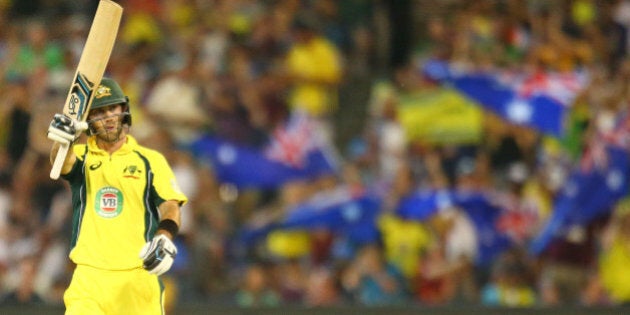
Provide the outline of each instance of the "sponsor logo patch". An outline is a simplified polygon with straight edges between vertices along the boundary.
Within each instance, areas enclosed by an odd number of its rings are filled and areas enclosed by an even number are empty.
[[[99,190],[96,195],[95,205],[95,209],[98,215],[105,218],[112,218],[116,217],[121,214],[123,203],[123,196],[121,191],[116,188],[112,187],[104,187]]]

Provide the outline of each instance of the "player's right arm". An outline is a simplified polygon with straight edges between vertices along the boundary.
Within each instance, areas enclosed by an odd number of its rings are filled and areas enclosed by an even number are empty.
[[[50,139],[54,141],[50,154],[51,165],[54,164],[55,159],[61,145],[69,145],[71,146],[83,130],[87,129],[87,123],[75,120],[62,114],[55,114],[49,126],[47,136]],[[76,156],[73,152],[73,150],[67,150],[69,151],[65,158],[60,174],[66,174],[71,171],[72,167],[76,161]]]

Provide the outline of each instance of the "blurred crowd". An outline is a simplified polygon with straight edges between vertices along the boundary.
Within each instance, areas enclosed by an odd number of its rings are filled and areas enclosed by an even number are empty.
[[[486,267],[474,264],[481,236],[461,209],[450,208],[425,221],[403,220],[392,211],[400,198],[418,189],[474,189],[492,194],[522,222],[511,231],[523,244],[536,235],[553,211],[553,198],[564,185],[569,167],[579,162],[590,139],[627,110],[630,97],[630,0],[446,0],[390,1],[368,0],[121,0],[125,13],[107,75],[116,79],[129,97],[133,121],[131,132],[140,142],[165,154],[190,202],[184,206],[175,267],[164,277],[170,307],[181,303],[211,303],[246,307],[292,305],[315,306],[346,305],[486,305],[499,306],[614,305],[630,303],[630,204],[621,201],[607,215],[556,240],[540,255],[532,256],[518,243]],[[60,304],[72,270],[68,257],[71,213],[69,190],[64,182],[49,180],[47,125],[63,103],[98,1],[4,1],[0,1],[0,138],[0,303]],[[567,135],[560,140],[504,121],[489,112],[482,112],[482,134],[465,144],[412,136],[400,122],[400,102],[412,94],[444,88],[421,75],[422,60],[438,58],[476,67],[539,68],[557,71],[588,70],[592,80],[572,106]],[[340,174],[287,183],[278,189],[238,189],[217,181],[212,166],[195,158],[186,148],[196,139],[208,133],[236,143],[256,147],[264,146],[276,126],[298,109],[321,122],[320,134],[339,151]],[[341,189],[360,191],[377,185],[386,196],[378,220],[379,242],[353,245],[329,231],[277,231],[251,249],[234,245],[233,240],[244,225],[276,221],[292,206],[314,198],[330,198]]]

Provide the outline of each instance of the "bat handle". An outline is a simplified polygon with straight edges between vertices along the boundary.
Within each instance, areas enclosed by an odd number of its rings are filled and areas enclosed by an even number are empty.
[[[61,170],[64,164],[70,145],[68,144],[60,144],[59,148],[50,173],[50,178],[56,180],[59,178]]]

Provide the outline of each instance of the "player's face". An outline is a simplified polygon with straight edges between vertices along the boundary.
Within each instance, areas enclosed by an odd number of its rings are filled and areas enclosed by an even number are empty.
[[[112,105],[91,110],[89,115],[88,120],[97,137],[106,142],[116,142],[120,137],[122,129],[122,119],[123,109],[121,104]]]

